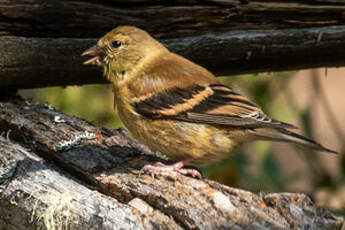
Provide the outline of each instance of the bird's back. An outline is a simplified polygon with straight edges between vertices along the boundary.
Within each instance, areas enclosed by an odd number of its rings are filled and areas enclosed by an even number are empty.
[[[141,97],[150,94],[159,93],[174,88],[184,88],[194,84],[205,85],[218,82],[213,74],[204,68],[174,53],[167,51],[158,55],[154,58],[150,59],[144,64],[141,70],[136,72],[136,76],[131,78],[131,82],[128,82],[128,87],[135,97]]]

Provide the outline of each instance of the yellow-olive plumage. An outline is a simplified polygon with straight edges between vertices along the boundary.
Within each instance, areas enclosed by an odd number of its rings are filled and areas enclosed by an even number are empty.
[[[185,163],[199,165],[205,165],[214,163],[226,158],[233,149],[242,143],[257,140],[271,140],[292,142],[323,151],[334,152],[313,141],[288,130],[295,127],[291,125],[268,118],[257,105],[235,92],[229,87],[221,85],[217,80],[214,75],[204,68],[170,51],[163,45],[151,37],[147,32],[132,26],[120,26],[108,33],[93,47],[84,52],[84,55],[95,56],[84,64],[95,64],[103,67],[104,75],[112,85],[115,97],[115,106],[122,122],[136,138],[145,144],[153,151],[159,151],[171,159]]]

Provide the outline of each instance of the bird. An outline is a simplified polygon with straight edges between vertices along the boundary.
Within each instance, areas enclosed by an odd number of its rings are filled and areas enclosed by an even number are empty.
[[[122,123],[132,134],[135,138],[149,147],[151,151],[158,152],[168,157],[174,163],[168,164],[160,162],[146,165],[141,170],[157,174],[165,172],[175,172],[197,178],[203,177],[197,169],[184,166],[202,166],[217,163],[227,158],[235,148],[244,143],[259,140],[290,142],[316,150],[332,153],[338,153],[327,148],[313,140],[291,131],[296,126],[273,119],[266,115],[258,105],[242,95],[236,92],[230,87],[220,83],[214,75],[205,68],[171,51],[145,31],[137,27],[124,25],[117,27],[106,34],[93,46],[83,52],[82,56],[92,56],[84,64],[102,67],[104,76],[112,85],[114,96],[114,106]]]

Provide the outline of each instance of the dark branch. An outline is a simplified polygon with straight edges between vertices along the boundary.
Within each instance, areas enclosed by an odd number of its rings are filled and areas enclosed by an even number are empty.
[[[189,1],[183,0],[161,1],[139,0],[105,0],[101,1],[89,0],[64,1],[59,0],[3,0],[0,4],[0,91],[16,88],[25,88],[89,84],[94,83],[104,83],[99,70],[81,65],[83,59],[79,56],[82,51],[95,43],[96,39],[118,25],[127,24],[138,26],[148,31],[155,37],[163,40],[171,50],[181,54],[206,67],[218,75],[223,75],[269,71],[291,70],[316,67],[344,66],[345,28],[345,2],[334,0],[286,1],[276,0],[272,1],[250,0],[225,0]]]
[[[319,67],[336,67],[345,65],[345,26],[265,31],[236,31],[220,34],[213,34],[191,37],[162,40],[167,45],[169,49],[182,55],[209,69],[217,75],[227,75],[245,73],[253,73],[269,71],[292,70]],[[105,83],[99,68],[81,65],[84,60],[80,55],[85,49],[95,44],[96,39],[46,38],[24,38],[4,36],[0,38],[0,89],[76,85],[98,83]]]
[[[316,26],[323,26],[340,25],[345,23],[344,10],[345,12],[345,1],[323,0],[310,0],[306,1],[296,0],[285,1],[281,0],[268,1],[256,0],[208,0],[204,1],[196,0],[171,0],[167,1],[137,0],[128,1],[122,0],[105,0],[101,1],[89,0],[64,1],[60,0],[2,0],[0,6],[0,28],[1,34],[29,37],[44,37],[97,38],[116,26],[126,24],[135,25],[149,31],[157,38],[170,38],[201,35],[201,34],[223,32],[233,30],[301,28]]]

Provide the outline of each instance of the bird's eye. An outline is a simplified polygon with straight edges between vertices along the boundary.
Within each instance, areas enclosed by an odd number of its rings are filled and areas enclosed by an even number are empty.
[[[116,40],[112,42],[111,45],[113,48],[119,48],[117,47],[121,46],[122,42],[120,40]]]

